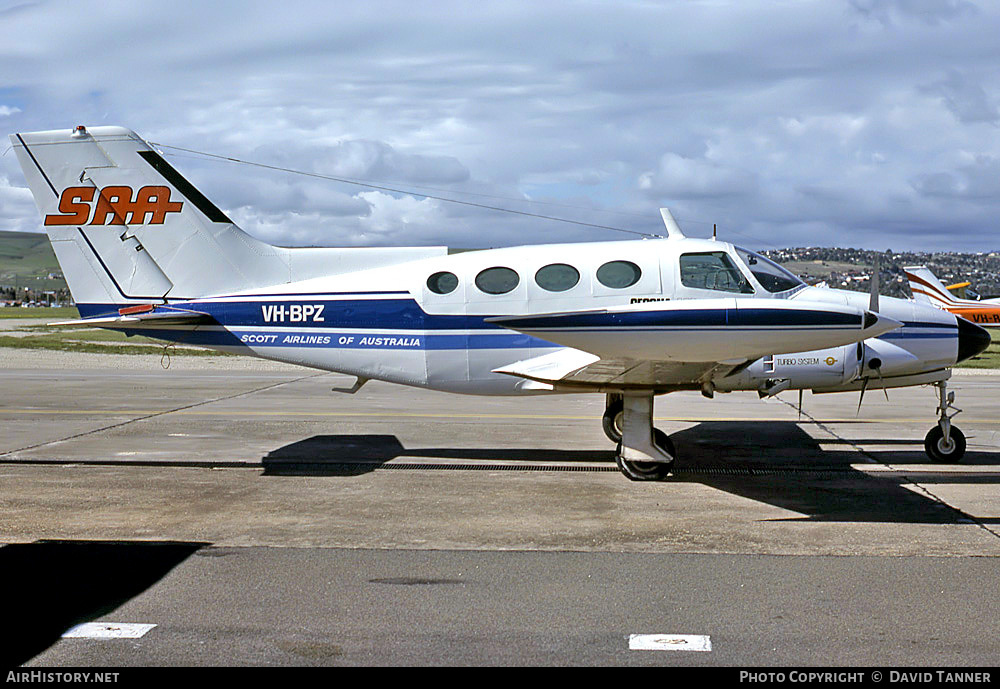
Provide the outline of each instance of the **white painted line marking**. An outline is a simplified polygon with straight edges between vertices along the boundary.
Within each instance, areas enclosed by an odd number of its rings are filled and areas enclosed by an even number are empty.
[[[101,639],[124,638],[140,638],[157,625],[155,624],[99,622],[90,622],[74,626],[62,634],[62,638],[80,638]]]
[[[712,650],[710,637],[705,635],[650,634],[631,634],[629,638],[629,650],[674,650],[708,652]]]

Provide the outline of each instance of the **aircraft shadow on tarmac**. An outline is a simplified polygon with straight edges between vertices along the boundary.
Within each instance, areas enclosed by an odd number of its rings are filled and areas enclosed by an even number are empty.
[[[262,461],[266,475],[350,476],[368,473],[399,457],[449,460],[490,461],[504,464],[421,463],[412,466],[418,469],[467,469],[477,467],[493,470],[511,467],[524,469],[525,465],[582,462],[609,462],[614,466],[614,450],[588,450],[453,448],[404,448],[395,435],[321,435],[296,442],[269,453]]]
[[[793,521],[880,522],[945,524],[966,523],[970,517],[949,506],[905,486],[917,482],[926,487],[941,483],[1000,483],[1000,475],[956,471],[926,472],[911,477],[904,471],[884,471],[874,474],[851,467],[874,458],[875,466],[910,464],[934,465],[921,450],[913,448],[915,441],[888,439],[841,440],[831,437],[817,440],[803,430],[801,422],[746,423],[742,422],[704,422],[671,435],[680,457],[668,483],[692,482],[807,515]],[[395,435],[318,435],[276,449],[263,458],[264,476],[358,476],[378,469],[437,470],[521,470],[616,471],[613,450],[568,450],[509,448],[405,448]],[[1000,464],[995,453],[967,452],[965,464]],[[880,449],[906,443],[908,449]],[[866,446],[866,453],[859,453],[856,445]],[[637,484],[655,490],[656,484]],[[405,464],[389,462],[405,457]]]
[[[5,593],[4,618],[9,633],[0,648],[0,668],[21,665],[57,642],[65,631],[79,623],[98,620],[154,585],[179,564],[208,543],[187,542],[63,541],[46,541],[21,544],[10,544],[0,547],[0,585]]]

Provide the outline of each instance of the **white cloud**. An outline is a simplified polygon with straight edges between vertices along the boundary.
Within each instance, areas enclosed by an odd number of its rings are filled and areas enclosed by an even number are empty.
[[[717,198],[752,193],[757,185],[753,174],[709,160],[688,158],[672,153],[668,153],[661,157],[657,170],[644,173],[639,177],[639,188],[651,196],[658,198],[665,196],[678,199],[686,199],[710,197]]]
[[[15,186],[7,175],[0,175],[0,229],[10,231],[41,231],[41,219],[30,192],[26,187]]]
[[[974,15],[977,11],[976,6],[967,0],[850,0],[851,6],[864,16],[889,24],[895,21],[916,21],[934,25],[954,19],[962,15]]]
[[[948,108],[961,122],[966,124],[983,122],[995,124],[1000,123],[1000,111],[995,98],[989,96],[981,84],[973,81],[956,69],[949,69],[946,77],[924,88],[927,93],[940,95]]]
[[[957,0],[856,0],[843,4],[815,0],[791,3],[547,3],[376,2],[333,6],[319,2],[138,4],[121,0],[90,6],[66,1],[21,5],[0,12],[1,118],[13,132],[102,123],[127,125],[153,141],[418,192],[410,198],[311,178],[177,156],[171,162],[250,231],[276,243],[443,243],[466,246],[620,237],[613,233],[427,199],[421,193],[638,230],[660,232],[657,207],[669,202],[694,228],[708,233],[713,221],[753,236],[758,246],[831,243],[903,248],[994,249],[1000,244],[992,161],[1000,160],[1000,72],[1000,8]],[[0,228],[39,226],[24,206],[7,200],[0,207]],[[0,175],[22,184],[13,155],[0,159]]]

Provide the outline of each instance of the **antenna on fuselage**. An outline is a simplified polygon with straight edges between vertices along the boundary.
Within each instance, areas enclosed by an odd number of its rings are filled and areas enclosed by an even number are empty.
[[[661,208],[660,210],[663,221],[668,233],[668,239],[681,239],[686,238],[684,234],[670,212],[668,208]]]

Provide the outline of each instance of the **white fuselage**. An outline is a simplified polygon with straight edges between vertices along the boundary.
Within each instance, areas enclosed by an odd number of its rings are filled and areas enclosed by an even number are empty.
[[[500,316],[532,316],[586,312],[651,313],[666,304],[700,309],[706,305],[766,306],[773,312],[808,304],[848,319],[867,310],[868,295],[802,285],[778,293],[766,290],[730,243],[692,239],[653,239],[629,241],[531,246],[464,252],[181,303],[187,308],[210,313],[220,324],[181,333],[167,327],[149,334],[366,378],[469,394],[536,394],[542,390],[525,379],[493,372],[501,367],[566,349],[540,334],[520,332],[483,320]],[[805,326],[734,328],[731,324],[708,322],[684,327],[617,327],[561,329],[560,342],[572,335],[574,345],[589,352],[603,346],[615,347],[619,357],[641,360],[724,361],[763,357],[733,378],[715,381],[718,389],[757,389],[763,379],[781,377],[782,362],[794,362],[803,387],[834,387],[851,383],[863,368],[852,339],[831,340],[832,330]],[[879,313],[904,325],[866,341],[865,357],[882,356],[884,377],[938,371],[955,363],[957,347],[955,316],[909,301],[882,297]],[[741,272],[742,284],[698,275],[696,285],[681,271],[682,257],[716,257],[722,251]],[[608,263],[627,262],[638,268],[638,276],[598,275]],[[451,276],[440,284],[434,292],[428,279],[441,273]],[[803,375],[803,362],[816,361],[815,374]],[[492,271],[482,286],[476,279],[493,267],[510,271]],[[557,284],[552,285],[547,273],[556,273]],[[543,267],[564,266],[539,274]],[[798,352],[798,356],[772,358]]]

